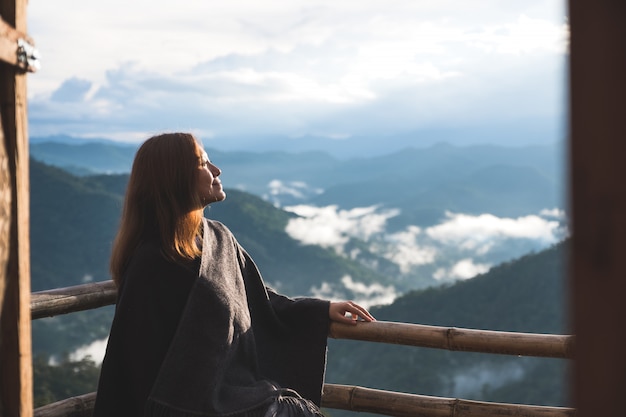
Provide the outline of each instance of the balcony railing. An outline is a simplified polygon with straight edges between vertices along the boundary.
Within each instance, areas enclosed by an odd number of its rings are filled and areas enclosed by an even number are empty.
[[[358,323],[356,327],[332,322],[329,337],[336,338],[463,351],[569,359],[573,357],[574,336],[491,331],[378,321],[369,323]],[[539,406],[484,402],[401,393],[353,386],[325,384],[322,399],[322,407],[373,413],[393,416],[432,417],[491,417],[504,416],[527,417],[563,417],[576,415],[573,408]],[[116,299],[116,289],[112,281],[96,283],[33,293],[31,299],[31,318],[35,319],[91,309],[114,304]],[[67,399],[35,409],[35,417],[83,417],[91,416],[95,399],[95,392]]]

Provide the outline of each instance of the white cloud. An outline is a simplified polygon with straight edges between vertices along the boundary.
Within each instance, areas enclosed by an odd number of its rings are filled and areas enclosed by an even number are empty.
[[[554,209],[544,209],[540,211],[540,216],[545,217],[554,218],[560,220],[565,220],[566,218],[566,214],[564,210],[556,208],[552,208]]]
[[[562,54],[567,52],[569,40],[569,29],[565,22],[559,24],[543,19],[535,19],[522,14],[515,21],[504,24],[487,27],[478,33],[470,34],[469,43],[487,52],[506,54],[526,54],[538,51]]]
[[[558,242],[559,223],[555,221],[549,221],[535,215],[522,216],[516,219],[508,218],[500,218],[490,214],[482,214],[478,216],[446,212],[446,221],[438,225],[427,228],[425,232],[431,239],[447,244],[456,244],[471,248],[479,247],[483,243],[496,239],[510,238],[539,240],[546,244]]]
[[[421,228],[414,226],[410,226],[404,231],[388,234],[385,239],[388,244],[383,252],[383,256],[388,259],[399,265],[401,272],[408,273],[413,266],[429,264],[434,262],[438,251],[434,246],[427,246],[418,242],[418,240],[421,236],[422,232]]]
[[[341,301],[349,299],[367,309],[375,305],[387,305],[393,303],[399,294],[393,286],[386,286],[376,283],[368,285],[364,283],[355,281],[348,274],[341,279],[342,288],[329,283],[324,282],[318,287],[312,287],[310,291],[312,296],[335,301]]]
[[[374,305],[387,305],[393,303],[398,294],[393,286],[383,286],[376,283],[368,285],[359,282],[355,282],[350,276],[344,276],[341,281],[344,286],[354,294],[353,301],[367,309]]]
[[[284,195],[288,195],[297,199],[303,199],[313,194],[320,194],[324,190],[317,188],[312,189],[305,182],[299,181],[287,181],[287,182],[275,179],[268,184],[269,194],[273,197]]]
[[[293,1],[288,3],[268,0],[261,2],[243,0],[217,4],[211,1],[183,0],[173,4],[157,0],[128,2],[111,0],[105,4],[87,0],[77,4],[67,0],[59,0],[53,4],[42,0],[29,2],[29,27],[47,62],[45,67],[59,75],[65,74],[90,77],[125,62],[136,62],[144,69],[157,69],[160,73],[182,71],[198,63],[231,54],[254,55],[272,49],[288,53],[300,45],[338,44],[345,49],[352,48],[358,50],[369,64],[370,73],[387,76],[413,64],[412,55],[419,53],[445,53],[448,42],[473,42],[478,37],[485,43],[503,43],[524,45],[524,50],[543,49],[560,41],[565,11],[563,2],[551,0],[539,2],[508,2],[504,4],[492,1],[440,2],[435,6],[413,1],[394,1],[393,5],[372,1]],[[100,42],[104,33],[108,42]],[[64,25],[57,25],[61,15]],[[481,34],[469,37],[467,32]],[[315,55],[308,60],[320,59]]]
[[[472,278],[479,274],[487,272],[490,268],[490,264],[481,263],[475,264],[473,260],[468,258],[464,258],[457,262],[448,270],[445,268],[438,268],[432,276],[437,280],[446,280],[467,279]]]
[[[71,361],[79,361],[89,356],[97,365],[101,364],[105,354],[108,338],[104,338],[106,339],[96,340],[91,343],[87,345],[82,346],[77,349],[68,356]]]
[[[297,0],[292,2],[237,0],[226,4],[196,0],[183,0],[175,3],[111,0],[105,3],[87,0],[78,4],[65,0],[50,2],[35,0],[29,3],[29,27],[42,55],[42,71],[29,76],[31,135],[62,133],[84,136],[136,137],[136,133],[166,130],[190,130],[229,140],[229,145],[240,149],[264,141],[268,137],[345,138],[354,152],[365,139],[374,140],[411,133],[413,142],[426,129],[458,125],[461,133],[450,134],[445,140],[471,140],[471,129],[481,128],[480,140],[498,140],[504,130],[508,141],[554,141],[562,139],[564,60],[568,38],[564,2],[553,0],[506,2],[475,0],[464,2],[438,1],[436,5],[411,1],[376,2],[347,0],[342,2]],[[51,100],[55,97],[73,100],[62,107]],[[530,124],[537,130],[533,136],[520,132]],[[398,148],[408,146],[405,141],[394,146]],[[391,150],[393,143],[387,142],[384,149]]]
[[[298,214],[298,218],[290,219],[286,227],[286,232],[293,238],[305,244],[315,244],[326,247],[334,247],[339,251],[343,251],[343,245],[348,242],[350,237],[356,237],[366,240],[375,234],[383,232],[388,219],[398,214],[399,210],[387,210],[377,213],[377,206],[358,208],[347,210],[341,210],[335,205],[320,207],[306,205],[286,206],[285,210]]]

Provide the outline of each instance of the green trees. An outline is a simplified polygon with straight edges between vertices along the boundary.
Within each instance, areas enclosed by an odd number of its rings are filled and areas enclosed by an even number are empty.
[[[34,406],[37,407],[63,399],[88,393],[96,390],[99,373],[99,368],[92,359],[88,357],[78,361],[71,361],[67,356],[61,359],[59,363],[51,364],[50,358],[44,355],[37,355],[33,361],[34,397]]]

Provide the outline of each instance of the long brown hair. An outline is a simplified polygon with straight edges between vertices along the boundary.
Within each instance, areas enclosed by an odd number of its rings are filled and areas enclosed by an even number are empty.
[[[201,146],[193,135],[186,133],[167,133],[152,137],[142,144],[135,156],[127,188],[119,230],[113,244],[110,266],[111,276],[119,288],[123,274],[138,244],[148,236],[157,236],[160,241],[162,253],[171,261],[181,261],[190,260],[200,255],[201,251],[197,246],[195,238],[200,231],[203,207],[197,192],[197,179]]]

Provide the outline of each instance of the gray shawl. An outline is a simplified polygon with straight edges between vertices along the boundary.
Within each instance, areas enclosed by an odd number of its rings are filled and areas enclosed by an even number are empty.
[[[277,294],[266,287],[256,266],[228,229],[221,223],[204,219],[203,229],[203,247],[198,278],[194,281],[177,327],[146,402],[145,416],[191,417],[206,416],[262,416],[265,406],[288,389],[292,389],[319,405],[323,381],[328,330],[328,302],[311,298],[291,299]],[[101,375],[99,391],[116,384],[105,375]],[[115,351],[109,355],[108,362],[115,362]]]

